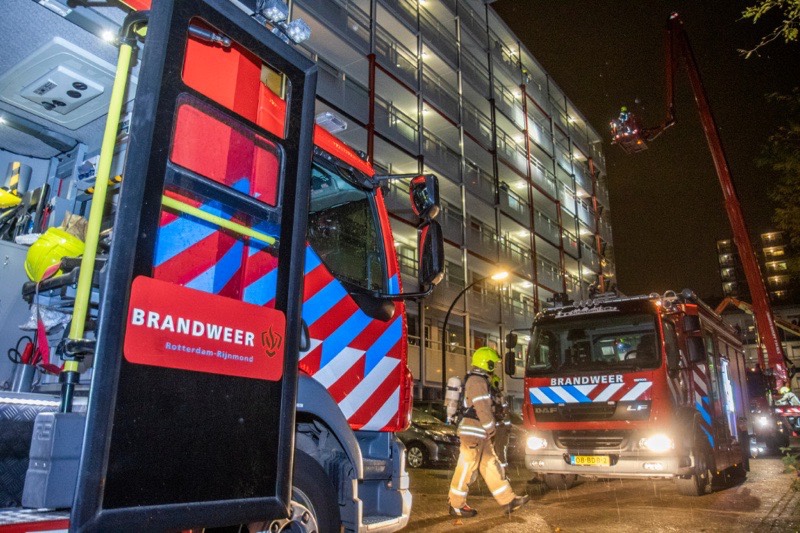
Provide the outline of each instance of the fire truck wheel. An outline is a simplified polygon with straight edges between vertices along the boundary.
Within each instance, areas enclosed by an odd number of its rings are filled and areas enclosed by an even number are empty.
[[[568,490],[577,482],[577,475],[573,474],[546,474],[544,478],[545,483],[550,490]]]
[[[426,465],[427,461],[427,453],[424,446],[418,443],[413,443],[408,446],[407,453],[407,466],[410,468],[420,468]]]
[[[694,451],[695,463],[695,472],[690,476],[686,478],[676,478],[676,485],[679,493],[688,496],[700,496],[709,492],[711,488],[712,475],[709,462],[710,453],[708,446],[697,445]]]
[[[314,459],[302,451],[296,450],[294,464],[291,509],[291,515],[288,520],[276,520],[266,526],[263,531],[270,532],[284,531],[289,532],[328,533],[339,532],[341,528],[341,522],[338,510],[337,493],[324,470]],[[250,531],[261,531],[263,529],[250,527]]]

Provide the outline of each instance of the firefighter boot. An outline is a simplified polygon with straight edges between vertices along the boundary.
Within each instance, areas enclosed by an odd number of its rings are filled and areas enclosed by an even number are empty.
[[[465,503],[464,506],[458,509],[451,506],[449,506],[449,514],[454,517],[459,518],[469,518],[473,517],[477,514],[477,510],[470,507]]]
[[[521,496],[517,496],[507,505],[506,514],[509,515],[527,503],[531,498],[526,494]]]

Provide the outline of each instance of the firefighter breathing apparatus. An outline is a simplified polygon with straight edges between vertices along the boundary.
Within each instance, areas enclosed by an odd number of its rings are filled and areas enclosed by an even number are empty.
[[[462,379],[456,375],[448,379],[445,393],[444,402],[446,413],[446,423],[456,423],[462,397],[463,387]]]

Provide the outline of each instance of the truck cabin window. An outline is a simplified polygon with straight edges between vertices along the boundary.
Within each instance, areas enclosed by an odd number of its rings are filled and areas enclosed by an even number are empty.
[[[586,371],[633,370],[658,367],[661,361],[655,318],[651,315],[642,314],[563,321],[557,319],[537,325],[532,336],[526,368],[526,375],[533,376],[565,372],[573,373]]]
[[[368,183],[367,177],[324,156],[317,155],[314,159],[311,180],[311,198],[308,228],[308,242],[331,272],[341,281],[351,288],[370,290],[383,290],[385,277],[381,235],[378,229],[371,191],[364,184]]]

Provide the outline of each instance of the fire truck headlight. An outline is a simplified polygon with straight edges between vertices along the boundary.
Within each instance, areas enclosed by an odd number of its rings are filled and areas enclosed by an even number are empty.
[[[529,436],[527,440],[527,448],[532,451],[536,451],[545,448],[547,445],[547,440],[543,438],[535,436]]]
[[[760,416],[758,419],[758,424],[761,426],[767,426],[769,423],[769,421],[767,417],[765,416]]]
[[[674,443],[671,438],[664,434],[657,434],[650,437],[641,439],[640,446],[653,452],[662,453],[670,450],[674,448]]]

